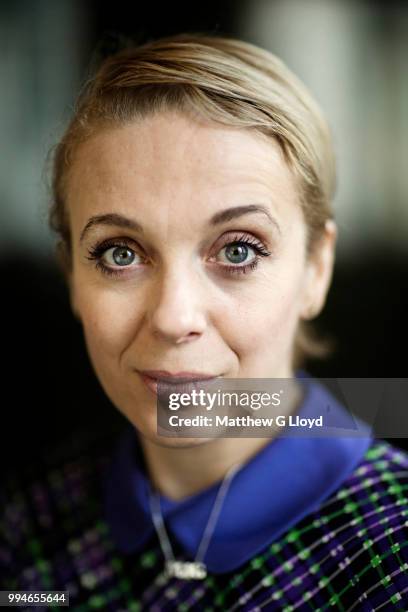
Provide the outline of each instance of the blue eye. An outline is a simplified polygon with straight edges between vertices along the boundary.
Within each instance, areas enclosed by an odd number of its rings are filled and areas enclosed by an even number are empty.
[[[246,274],[257,267],[261,258],[271,255],[267,248],[257,239],[249,235],[236,233],[218,252],[216,259],[221,265],[219,267],[222,272],[230,274]],[[139,264],[146,263],[146,257],[138,252],[139,248],[135,249],[128,245],[128,238],[120,238],[106,240],[92,248],[88,250],[89,255],[87,259],[95,261],[95,268],[109,276],[119,276],[125,274],[125,269],[139,269]]]
[[[127,266],[133,263],[135,259],[135,253],[129,247],[123,246],[117,246],[107,250],[104,254],[104,258],[109,265]]]
[[[254,252],[254,249],[247,244],[243,242],[234,242],[227,245],[220,250],[225,252],[226,263],[241,264],[245,262],[248,263],[247,258],[250,251]]]
[[[261,258],[270,256],[271,253],[260,240],[249,234],[244,233],[235,233],[235,235],[227,236],[231,239],[218,251],[217,261],[221,263],[220,269],[224,272],[232,275],[245,274],[254,270],[258,265]]]
[[[109,240],[103,242],[90,249],[88,259],[95,261],[96,268],[107,275],[118,275],[122,273],[120,268],[124,269],[134,267],[133,264],[137,264],[143,262],[143,257],[121,239],[116,239],[115,241]],[[124,244],[119,244],[121,240]]]

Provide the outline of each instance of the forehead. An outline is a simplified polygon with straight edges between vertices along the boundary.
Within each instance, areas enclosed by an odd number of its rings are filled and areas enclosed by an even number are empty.
[[[76,154],[68,184],[68,202],[80,213],[111,212],[112,204],[122,207],[122,213],[130,213],[129,208],[138,207],[150,212],[166,212],[167,207],[190,210],[195,202],[195,214],[208,207],[214,210],[220,207],[248,203],[248,199],[261,198],[264,203],[269,203],[276,212],[298,202],[294,179],[284,160],[279,146],[267,137],[249,130],[232,128],[201,122],[173,112],[166,112],[120,126],[102,130],[80,146]]]

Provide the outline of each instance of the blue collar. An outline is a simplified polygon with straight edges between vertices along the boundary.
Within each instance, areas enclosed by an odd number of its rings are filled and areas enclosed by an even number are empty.
[[[279,437],[267,444],[237,472],[230,485],[204,560],[210,572],[217,574],[234,570],[257,554],[307,515],[321,502],[336,490],[361,460],[373,439],[367,425],[367,435],[358,437]],[[105,515],[118,548],[125,554],[137,552],[146,544],[154,530],[149,508],[147,479],[140,460],[140,449],[136,429],[130,423],[120,439],[104,478],[104,493]],[[171,533],[189,556],[194,559],[219,487],[219,482],[201,492],[176,502],[161,495],[161,507],[167,530]],[[345,422],[350,418],[342,406],[322,384],[301,371],[296,377],[304,379],[306,392],[298,413],[300,417],[318,416],[330,406],[331,419]]]

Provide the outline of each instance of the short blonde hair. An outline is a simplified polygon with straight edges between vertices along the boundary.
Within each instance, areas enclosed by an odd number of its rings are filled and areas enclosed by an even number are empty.
[[[53,165],[53,197],[49,214],[50,227],[59,235],[57,250],[66,270],[71,266],[71,238],[65,200],[66,185],[77,147],[94,133],[102,128],[143,118],[160,110],[171,109],[202,117],[227,126],[255,130],[278,142],[288,165],[294,174],[307,229],[307,252],[309,257],[322,234],[326,220],[333,217],[332,201],[335,189],[335,161],[330,131],[320,109],[306,88],[277,56],[252,44],[235,39],[203,34],[180,34],[124,49],[104,60],[95,74],[85,85],[81,93],[72,119],[54,152]],[[310,322],[300,321],[295,341],[293,365],[299,368],[308,357],[324,356],[330,350],[328,344],[316,337]]]

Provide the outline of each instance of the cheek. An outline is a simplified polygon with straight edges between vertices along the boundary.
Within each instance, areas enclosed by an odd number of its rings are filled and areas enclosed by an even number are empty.
[[[300,309],[301,283],[302,274],[299,264],[288,267],[283,266],[261,276],[252,285],[251,291],[242,293],[236,297],[236,301],[231,310],[233,316],[225,317],[224,327],[225,335],[230,338],[230,345],[238,356],[243,365],[246,359],[253,360],[257,355],[261,357],[269,353],[279,354],[286,353],[291,346],[298,322]]]
[[[78,301],[78,305],[86,342],[92,360],[95,364],[106,361],[118,360],[133,338],[140,314],[134,299],[120,291],[103,291],[95,289],[89,289],[80,295]]]

